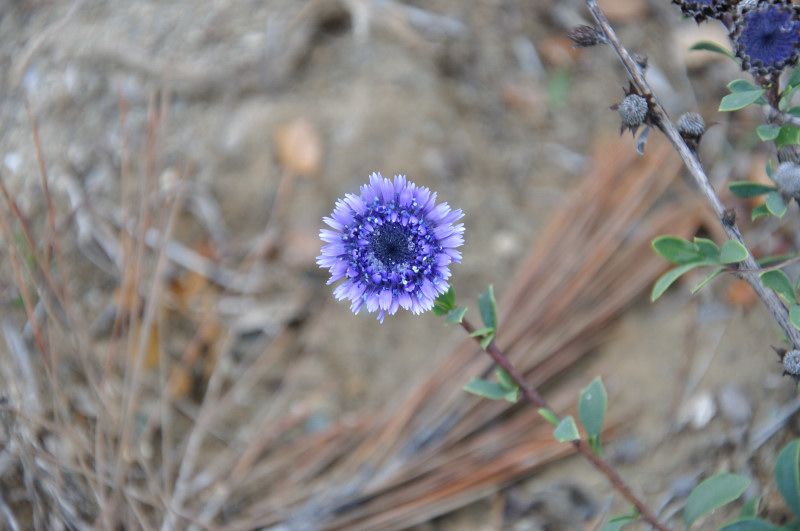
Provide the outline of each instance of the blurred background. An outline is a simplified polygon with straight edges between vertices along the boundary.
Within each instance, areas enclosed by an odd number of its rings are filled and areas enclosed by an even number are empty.
[[[493,283],[502,310],[498,339],[561,411],[568,411],[580,389],[600,373],[610,391],[609,458],[649,504],[669,519],[694,484],[717,470],[750,474],[771,515],[783,510],[769,479],[772,459],[795,425],[785,430],[793,388],[770,349],[781,336],[747,286],[724,276],[691,298],[691,278],[651,305],[648,289],[667,265],[649,249],[648,239],[660,233],[721,238],[714,221],[681,178],[681,164],[655,131],[640,158],[631,134],[619,135],[619,116],[607,108],[621,100],[628,82],[610,47],[575,49],[565,35],[574,25],[590,22],[582,1],[316,0],[132,2],[0,0],[0,178],[3,184],[0,309],[5,341],[0,342],[0,517],[9,529],[105,527],[141,528],[414,529],[591,529],[628,507],[586,462],[570,457],[544,466],[566,452],[523,406],[485,404],[461,391],[463,384],[492,368],[463,334],[432,315],[394,315],[381,324],[337,301],[315,261],[321,246],[318,233],[337,198],[366,182],[370,173],[404,174],[465,213],[464,260],[451,268],[459,303],[476,309],[476,296]],[[673,118],[688,110],[702,113],[709,128],[699,152],[725,203],[735,208],[758,252],[773,253],[792,246],[791,221],[749,226],[746,204],[725,194],[727,180],[762,180],[769,154],[754,135],[758,112],[716,113],[727,82],[743,75],[732,60],[687,48],[700,39],[729,45],[722,25],[683,20],[668,0],[598,0],[630,51],[648,56],[648,79]]]

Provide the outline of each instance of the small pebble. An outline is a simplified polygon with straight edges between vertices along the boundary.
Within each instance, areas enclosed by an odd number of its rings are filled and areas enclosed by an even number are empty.
[[[721,415],[728,421],[735,426],[743,425],[749,422],[753,415],[753,410],[749,399],[744,390],[737,385],[733,384],[727,384],[719,393],[718,399]]]

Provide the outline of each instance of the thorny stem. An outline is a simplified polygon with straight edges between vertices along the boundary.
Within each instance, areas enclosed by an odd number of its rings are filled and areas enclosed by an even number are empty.
[[[660,531],[668,531],[649,510],[646,506],[631,490],[624,481],[611,466],[598,456],[586,442],[580,439],[571,442],[577,452],[581,454],[609,479],[615,489],[631,503],[635,506],[641,518]],[[526,399],[538,408],[542,408],[553,411],[541,396],[525,379],[523,374],[513,366],[496,344],[493,339],[484,351],[508,374],[520,389]],[[476,329],[465,317],[460,324],[468,334],[472,334]],[[480,337],[474,338],[480,345]]]
[[[584,0],[587,6],[605,35],[610,46],[614,49],[636,88],[653,103],[657,117],[656,124],[670,141],[689,171],[703,196],[712,209],[728,238],[737,241],[747,249],[748,255],[739,265],[741,275],[750,285],[765,305],[773,318],[781,328],[794,349],[800,348],[800,331],[793,326],[790,320],[788,311],[775,293],[764,285],[757,274],[744,273],[745,270],[759,270],[759,265],[746,243],[735,221],[731,222],[726,214],[726,210],[713,189],[702,165],[694,152],[687,146],[677,129],[670,120],[667,113],[646,82],[643,71],[634,61],[615,33],[609,22],[594,0]]]

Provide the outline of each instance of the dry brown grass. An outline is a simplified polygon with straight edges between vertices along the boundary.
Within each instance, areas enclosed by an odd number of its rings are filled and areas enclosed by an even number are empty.
[[[493,492],[568,452],[571,447],[553,442],[549,426],[529,407],[479,399],[461,391],[463,383],[490,370],[490,363],[468,339],[453,347],[434,370],[418,376],[401,396],[387,397],[386,405],[356,418],[342,418],[318,433],[303,429],[311,409],[296,401],[295,387],[308,365],[291,357],[298,332],[284,321],[264,314],[262,328],[279,323],[274,333],[241,346],[248,329],[234,325],[251,314],[254,295],[247,287],[255,269],[276,239],[260,240],[240,253],[239,268],[225,268],[212,253],[181,246],[175,227],[188,200],[195,200],[188,166],[165,167],[158,149],[168,122],[166,98],[152,103],[145,153],[121,153],[120,198],[118,205],[95,204],[75,182],[59,180],[70,192],[71,205],[58,206],[48,193],[52,182],[37,138],[47,210],[44,220],[26,220],[4,188],[0,232],[8,250],[2,280],[16,285],[24,311],[2,324],[6,345],[0,358],[0,492],[0,510],[12,529],[104,528],[147,529],[250,529],[279,524],[298,529],[396,529],[433,518]],[[644,159],[633,154],[626,140],[599,149],[592,169],[520,265],[512,291],[503,299],[498,343],[559,410],[568,410],[583,382],[558,378],[596,345],[608,323],[649,286],[665,265],[649,248],[651,237],[664,232],[689,236],[700,223],[694,201],[658,200],[681,166],[667,145],[654,138]],[[103,315],[86,316],[76,296],[98,281],[70,256],[77,249],[97,267],[110,269],[115,278]],[[300,293],[283,305],[308,306],[310,294]],[[264,234],[281,224],[274,218]]]

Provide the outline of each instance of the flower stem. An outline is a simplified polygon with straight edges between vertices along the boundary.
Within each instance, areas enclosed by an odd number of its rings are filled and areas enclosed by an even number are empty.
[[[631,503],[635,506],[641,517],[657,530],[662,531],[668,531],[666,527],[658,521],[645,505],[632,491],[614,469],[594,452],[588,443],[580,439],[571,442],[577,452],[587,459],[601,472],[607,477],[617,491]],[[538,408],[543,408],[553,411],[539,393],[525,380],[524,375],[506,358],[493,339],[484,351],[508,374],[520,389],[522,393],[528,401]],[[476,329],[465,317],[460,324],[468,334],[472,334]],[[474,339],[480,344],[480,336]]]
[[[764,285],[757,274],[744,273],[745,270],[758,270],[759,266],[735,221],[731,222],[725,208],[710,183],[707,175],[695,152],[689,148],[674,125],[670,120],[665,110],[653,93],[644,77],[643,71],[634,61],[615,33],[607,18],[597,5],[596,0],[584,0],[604,34],[610,46],[614,49],[635,87],[645,96],[651,97],[658,120],[656,125],[670,141],[692,176],[701,193],[713,211],[728,238],[742,244],[748,251],[748,255],[739,265],[741,275],[750,285],[784,333],[793,349],[800,348],[800,331],[791,323],[788,310],[783,304],[776,293]]]

